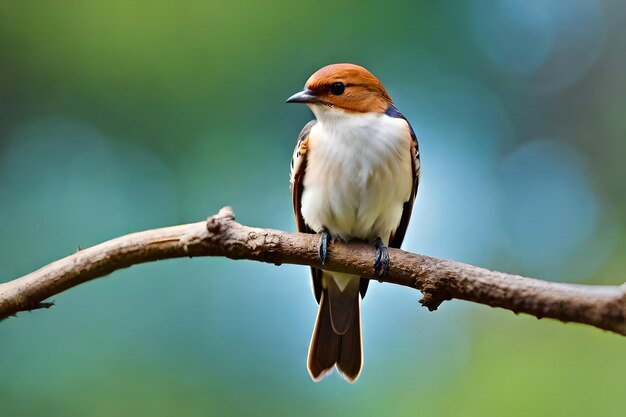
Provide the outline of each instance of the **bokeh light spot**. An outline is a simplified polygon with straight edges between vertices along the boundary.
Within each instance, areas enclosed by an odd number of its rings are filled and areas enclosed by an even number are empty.
[[[606,34],[605,12],[601,2],[585,0],[573,0],[565,2],[556,0],[531,0],[527,1],[499,0],[494,2],[488,1],[473,2],[471,25],[474,36],[483,53],[502,71],[524,79],[537,88],[551,90],[562,88],[573,83],[585,74],[596,60],[601,52]]]
[[[500,174],[500,216],[503,222],[503,228],[509,240],[511,256],[523,263],[528,268],[542,269],[554,265],[562,265],[566,268],[567,262],[586,241],[591,238],[598,224],[599,204],[586,172],[583,156],[565,141],[557,139],[544,139],[526,143],[513,151],[503,159]]]

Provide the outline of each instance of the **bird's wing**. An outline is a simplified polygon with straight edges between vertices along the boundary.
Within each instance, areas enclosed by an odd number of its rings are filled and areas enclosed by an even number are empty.
[[[306,170],[309,141],[309,135],[313,126],[318,122],[315,119],[306,124],[300,133],[298,139],[291,161],[291,178],[290,180],[295,219],[298,231],[304,233],[315,233],[315,231],[308,227],[305,222],[301,212],[301,199],[303,191],[303,181]],[[315,268],[311,268],[313,289],[317,301],[319,304],[322,294],[322,270]]]
[[[396,229],[392,234],[389,241],[389,247],[400,248],[406,233],[410,219],[419,183],[420,173],[420,160],[418,140],[412,127],[408,121],[397,109],[393,104],[390,104],[386,112],[388,116],[399,118],[403,119],[407,124],[411,139],[410,151],[412,156],[412,170],[413,180],[412,184],[413,188],[409,200],[404,203],[403,212],[400,223]]]

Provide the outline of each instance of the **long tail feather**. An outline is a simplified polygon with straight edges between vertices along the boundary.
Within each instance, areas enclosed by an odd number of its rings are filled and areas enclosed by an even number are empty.
[[[331,371],[337,360],[339,353],[339,336],[333,331],[327,290],[324,290],[321,297],[318,312],[318,314],[309,349],[308,362],[308,370],[313,380],[317,382],[323,378],[327,373]]]
[[[354,308],[352,316],[352,322],[348,328],[347,332],[341,336],[340,343],[339,356],[337,362],[337,367],[342,376],[349,382],[354,382],[358,377],[362,368],[362,344],[361,337],[360,314],[359,307],[360,301],[358,295],[354,301]]]

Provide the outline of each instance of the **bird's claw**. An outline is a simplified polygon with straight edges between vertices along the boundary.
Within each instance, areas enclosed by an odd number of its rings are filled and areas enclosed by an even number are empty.
[[[389,256],[388,249],[384,244],[380,238],[377,238],[375,242],[376,251],[374,265],[374,272],[378,275],[382,277],[388,275],[390,267],[390,260]]]
[[[318,254],[322,265],[325,265],[327,261],[328,257],[328,247],[330,240],[330,236],[327,230],[323,229],[321,232],[319,248]]]

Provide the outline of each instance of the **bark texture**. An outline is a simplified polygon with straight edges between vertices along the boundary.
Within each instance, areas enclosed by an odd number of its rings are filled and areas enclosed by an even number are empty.
[[[322,267],[318,257],[319,236],[315,235],[249,227],[237,223],[230,208],[225,207],[216,215],[202,222],[157,229],[126,235],[77,252],[20,278],[0,284],[0,320],[24,311],[49,307],[53,304],[44,300],[74,286],[136,264],[170,258],[202,256],[222,256],[234,259],[247,259],[277,264],[287,263]],[[329,258],[323,269],[349,273],[417,289],[423,293],[422,304],[433,311],[445,300],[460,299],[536,316],[586,324],[621,334],[626,336],[626,284],[619,286],[597,286],[556,283],[493,271],[462,263],[415,254],[396,249],[389,249],[391,265],[388,277],[378,277],[373,270],[374,248],[370,244],[356,243],[332,243],[329,247]]]

